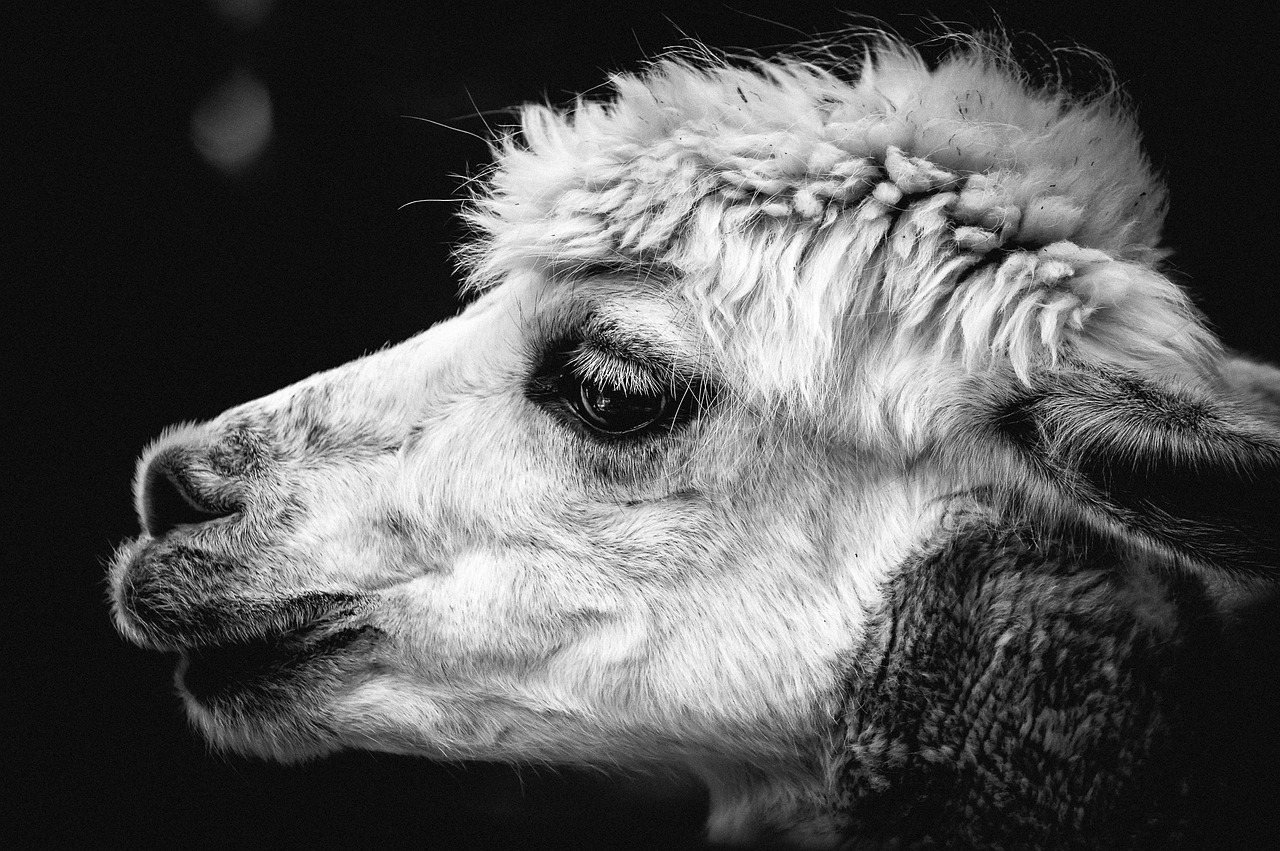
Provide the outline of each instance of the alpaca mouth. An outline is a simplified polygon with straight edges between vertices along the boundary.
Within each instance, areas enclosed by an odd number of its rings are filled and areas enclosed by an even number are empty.
[[[198,702],[213,708],[234,699],[241,706],[286,699],[304,680],[315,683],[343,672],[384,632],[364,622],[373,601],[370,595],[358,591],[302,590],[289,594],[268,588],[266,572],[249,564],[217,557],[177,541],[144,539],[120,550],[112,576],[115,622],[122,635],[141,647],[178,654],[177,685]]]
[[[214,617],[200,617],[196,621],[206,628],[187,636],[179,646],[178,685],[197,701],[212,708],[233,698],[260,704],[288,698],[302,682],[320,680],[327,669],[332,674],[341,668],[340,658],[356,656],[358,648],[367,646],[381,631],[372,626],[353,622],[363,609],[364,596],[346,593],[312,592],[269,604],[226,601],[214,611]]]

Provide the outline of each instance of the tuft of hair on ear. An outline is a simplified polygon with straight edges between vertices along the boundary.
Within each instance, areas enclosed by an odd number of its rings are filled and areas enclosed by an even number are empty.
[[[1110,368],[1082,368],[1076,371],[1035,374],[1029,387],[1016,388],[999,403],[989,425],[998,441],[1009,447],[1055,492],[1089,512],[1117,523],[1161,547],[1231,575],[1280,580],[1280,431],[1241,406],[1182,388],[1164,386],[1150,378]]]

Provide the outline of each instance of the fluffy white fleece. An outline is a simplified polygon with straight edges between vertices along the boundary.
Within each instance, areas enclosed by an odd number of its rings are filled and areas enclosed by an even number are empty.
[[[482,237],[467,253],[472,285],[482,289],[532,266],[566,275],[603,264],[678,283],[716,339],[733,336],[731,359],[754,371],[761,388],[804,400],[829,392],[840,365],[874,357],[973,366],[1006,362],[1023,380],[1037,363],[1072,358],[1148,369],[1202,363],[1215,348],[1180,289],[1155,270],[1167,193],[1143,151],[1133,118],[1115,91],[1083,99],[1031,85],[1000,45],[970,39],[932,70],[914,49],[882,37],[853,72],[788,58],[739,64],[707,59],[663,58],[643,73],[614,76],[612,96],[598,102],[579,99],[571,110],[529,105],[522,112],[520,131],[499,143],[495,166],[469,215]]]

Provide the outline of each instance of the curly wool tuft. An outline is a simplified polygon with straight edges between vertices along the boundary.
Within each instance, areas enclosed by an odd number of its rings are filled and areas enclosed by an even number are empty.
[[[605,264],[645,282],[676,279],[713,338],[765,388],[806,399],[829,392],[845,365],[875,353],[978,368],[1007,365],[1025,382],[1035,366],[1067,358],[1156,369],[1206,363],[1216,347],[1183,292],[1156,269],[1167,193],[1142,150],[1139,133],[1119,94],[1077,100],[1057,88],[1033,88],[997,40],[969,39],[932,69],[914,49],[882,35],[867,47],[861,65],[853,74],[791,57],[737,64],[706,57],[658,60],[645,73],[614,76],[612,97],[601,102],[579,99],[571,110],[526,106],[519,131],[499,142],[496,164],[468,215],[481,237],[465,253],[472,287],[484,288],[524,270],[566,276]]]

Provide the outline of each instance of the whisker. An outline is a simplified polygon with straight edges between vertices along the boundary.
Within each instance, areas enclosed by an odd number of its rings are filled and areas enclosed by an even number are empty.
[[[428,198],[424,199],[420,199],[408,202],[399,206],[396,211],[402,210],[409,206],[424,203],[431,203],[435,202],[446,203],[461,203],[463,199],[453,198]]]
[[[476,138],[487,145],[490,140],[479,134],[438,121],[420,116],[401,114],[401,118],[424,122],[436,126]]]
[[[488,122],[483,111],[480,110],[470,90],[464,87],[466,93],[469,100],[476,111],[475,116],[481,120],[485,127],[490,139],[496,138],[497,134],[495,133],[493,128]]]

